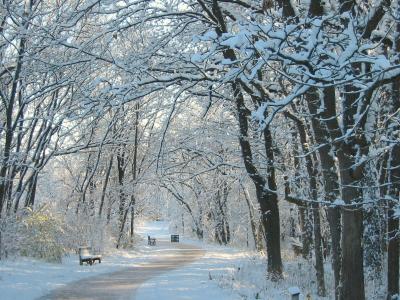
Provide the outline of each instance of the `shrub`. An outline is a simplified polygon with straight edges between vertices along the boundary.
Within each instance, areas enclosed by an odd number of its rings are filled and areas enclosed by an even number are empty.
[[[20,246],[20,254],[23,256],[27,256],[42,259],[51,262],[56,262],[61,263],[62,257],[66,253],[61,240],[64,233],[64,225],[61,219],[54,214],[45,205],[34,211],[29,208],[27,208],[23,217],[22,218],[22,225],[19,229],[19,233],[22,238]]]

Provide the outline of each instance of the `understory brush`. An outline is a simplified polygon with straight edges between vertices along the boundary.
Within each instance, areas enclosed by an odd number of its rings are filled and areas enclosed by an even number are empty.
[[[105,220],[98,219],[82,215],[57,213],[57,210],[47,205],[43,205],[36,209],[26,208],[20,211],[16,214],[11,214],[1,219],[0,224],[0,259],[3,258],[23,256],[35,258],[50,262],[61,263],[64,256],[70,253],[77,253],[77,249],[81,246],[89,246],[96,252],[103,252],[115,247],[116,240],[112,233],[112,230]]]
[[[317,288],[317,284],[314,265],[316,263],[312,260],[307,260],[300,256],[296,256],[291,249],[285,249],[281,252],[284,263],[284,270],[283,279],[277,282],[272,281],[268,279],[267,271],[267,259],[266,255],[255,252],[250,252],[244,257],[234,263],[229,269],[229,271],[218,275],[213,274],[213,278],[217,279],[220,286],[231,290],[238,294],[244,299],[248,300],[253,299],[263,299],[272,300],[289,299],[289,288],[295,286],[299,288],[302,294],[303,299],[334,299],[334,278],[329,256],[324,263],[326,288],[328,292],[327,297],[321,297],[316,294]],[[385,270],[378,274],[374,274],[375,280],[366,280],[366,299],[381,299],[385,298],[385,291],[386,283],[384,274]]]
[[[51,210],[48,206],[44,205],[36,209],[26,208],[17,214],[11,214],[1,220],[0,233],[1,238],[0,247],[0,257],[17,256],[26,256],[44,260],[50,262],[61,262],[62,258],[68,249],[63,242],[63,237],[65,233],[66,227],[62,218]]]
[[[231,289],[238,294],[244,299],[264,299],[273,300],[290,298],[288,289],[294,286],[299,287],[305,300],[308,295],[312,299],[331,299],[330,295],[324,298],[318,297],[315,292],[317,288],[314,266],[314,262],[306,260],[299,256],[295,256],[291,250],[284,250],[282,254],[284,262],[284,270],[283,279],[277,282],[270,280],[267,273],[267,260],[266,255],[255,252],[249,252],[247,256],[241,259],[226,273],[219,276],[219,286],[226,288]],[[328,291],[333,289],[333,273],[329,263],[325,263],[325,270],[326,272],[325,277]]]

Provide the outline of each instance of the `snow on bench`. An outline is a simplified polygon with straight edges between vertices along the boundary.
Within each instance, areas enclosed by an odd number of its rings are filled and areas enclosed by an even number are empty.
[[[102,256],[97,254],[92,254],[91,251],[91,247],[79,247],[79,261],[80,265],[83,265],[84,261],[85,262],[90,265],[91,265],[97,260],[100,264]]]
[[[291,299],[294,300],[299,300],[300,296],[300,289],[296,286],[292,287],[291,286],[288,290],[291,296]]]

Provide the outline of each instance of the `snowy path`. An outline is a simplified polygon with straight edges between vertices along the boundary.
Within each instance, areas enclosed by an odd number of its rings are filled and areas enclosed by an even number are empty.
[[[180,244],[170,244],[170,242],[158,240],[158,246],[154,247],[154,251],[158,251],[156,258],[148,262],[116,272],[104,274],[76,281],[55,290],[49,294],[38,299],[41,300],[55,300],[78,299],[82,300],[97,299],[101,300],[112,299],[135,299],[134,294],[137,289],[146,281],[162,274],[198,260],[204,255],[205,251],[193,245]]]

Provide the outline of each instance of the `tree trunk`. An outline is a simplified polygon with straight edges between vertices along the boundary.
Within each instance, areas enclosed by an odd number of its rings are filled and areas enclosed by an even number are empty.
[[[301,231],[302,253],[303,258],[308,260],[312,256],[311,252],[311,248],[313,241],[313,230],[312,221],[309,212],[309,205],[305,204],[304,206],[298,206],[299,218],[299,223]],[[292,139],[294,144],[293,151],[293,158],[295,174],[295,180],[301,176],[299,172],[300,168],[299,151],[297,146],[298,142],[296,131],[293,131],[292,135]]]
[[[268,272],[272,280],[279,280],[282,276],[282,264],[280,242],[280,226],[278,202],[276,191],[276,185],[274,179],[274,174],[269,173],[268,184],[265,179],[261,176],[253,161],[251,146],[248,140],[248,126],[247,111],[244,102],[243,95],[238,84],[232,82],[232,88],[234,92],[234,98],[236,102],[240,132],[239,138],[239,142],[241,149],[243,159],[247,173],[252,180],[255,186],[257,198],[260,206],[261,220],[264,231],[267,250],[268,268]],[[266,137],[265,143],[272,143],[267,133],[264,133]],[[269,146],[266,150],[271,149]]]
[[[17,96],[17,90],[20,80],[20,75],[22,68],[22,64],[23,58],[25,54],[25,49],[26,39],[24,34],[22,38],[21,38],[18,50],[18,57],[17,61],[10,94],[8,104],[5,108],[6,119],[5,124],[5,142],[2,155],[3,159],[1,163],[0,176],[3,180],[0,180],[0,219],[6,198],[6,192],[8,189],[8,185],[12,183],[6,181],[7,175],[9,168],[10,158],[12,145],[13,135],[13,119],[15,101]],[[22,20],[22,28],[27,31],[28,25],[27,20]]]
[[[31,209],[34,205],[36,193],[37,183],[38,178],[38,174],[36,172],[31,178],[29,185],[25,202],[25,207],[31,207]]]
[[[123,230],[125,226],[126,217],[127,213],[126,202],[126,197],[124,189],[125,169],[125,150],[123,146],[122,145],[119,153],[118,152],[117,159],[117,170],[118,174],[119,192],[119,222],[120,234],[123,234]],[[121,236],[119,236],[117,246],[119,246]]]
[[[339,191],[339,180],[333,155],[333,149],[331,143],[330,135],[327,127],[323,120],[326,116],[325,108],[321,102],[320,97],[316,91],[310,91],[306,97],[308,108],[313,117],[311,122],[315,140],[318,145],[318,151],[319,159],[323,181],[323,186],[325,194],[325,200],[332,203],[340,198]],[[327,216],[331,238],[332,250],[332,267],[334,272],[335,284],[335,299],[339,298],[341,284],[340,274],[341,266],[341,213],[339,207],[329,206],[327,209]]]
[[[271,194],[265,193],[265,190],[258,186],[256,189],[257,197],[260,203],[261,211],[261,218],[265,235],[266,242],[267,248],[268,268],[268,272],[270,275],[272,280],[276,280],[281,279],[282,275],[282,264],[280,248],[280,231],[279,214],[278,203],[276,197],[271,197]]]
[[[299,219],[301,231],[301,239],[303,248],[302,249],[302,255],[304,259],[308,260],[312,257],[311,251],[313,240],[313,227],[311,218],[309,213],[309,209],[308,204],[306,207],[302,206],[298,206],[299,215]]]
[[[130,210],[130,208],[132,204],[132,203],[133,202],[129,203],[128,207],[124,212],[122,216],[121,225],[119,229],[119,232],[116,247],[118,250],[121,245],[121,241],[124,235],[125,226],[128,214]]]
[[[249,214],[250,225],[253,238],[255,244],[255,248],[258,252],[262,251],[264,247],[262,237],[259,233],[259,222],[256,222],[251,201],[245,188],[241,182],[240,185],[243,191],[245,200],[248,208]]]
[[[352,207],[342,209],[343,221],[343,226],[342,245],[343,249],[342,272],[343,291],[342,292],[341,299],[358,299],[362,300],[365,298],[364,291],[363,253],[362,245],[361,244],[363,232],[363,218],[362,205],[354,205],[355,202],[359,202],[362,196],[359,188],[353,186],[357,184],[351,176],[350,171],[354,163],[342,156],[342,159],[339,159],[341,177],[342,193],[343,201],[347,204],[352,204]]]
[[[135,105],[135,130],[134,147],[134,151],[132,167],[132,175],[133,183],[134,187],[136,187],[137,171],[137,162],[138,146],[139,120],[139,112],[140,104],[138,101]],[[133,243],[134,232],[135,210],[136,199],[134,194],[134,190],[131,196],[131,213],[130,234],[131,240]]]
[[[393,217],[394,213],[393,205],[390,204],[388,214],[388,224],[387,228],[388,232],[388,250],[387,248],[388,255],[387,262],[388,266],[387,277],[387,299],[392,300],[394,296],[399,294],[399,256],[400,252],[398,232],[399,228],[399,220],[397,217]]]
[[[307,134],[306,127],[301,120],[291,114],[287,114],[295,123],[297,127],[300,139],[300,143],[302,146],[303,155],[305,155],[307,173],[308,174],[310,193],[312,204],[311,204],[313,219],[314,245],[316,265],[315,266],[316,270],[316,274],[318,286],[318,295],[322,297],[326,297],[326,292],[324,276],[323,256],[322,243],[321,227],[319,207],[317,189],[317,171],[315,167],[312,159],[310,155],[310,150],[308,146]]]
[[[257,199],[260,205],[261,220],[264,227],[268,261],[268,272],[272,280],[277,280],[282,278],[282,265],[280,239],[280,223],[278,203],[273,162],[272,139],[268,128],[264,129],[265,149],[267,156],[268,179],[267,180],[260,174],[253,161],[252,152],[248,134],[248,111],[245,105],[243,93],[240,87],[241,83],[239,79],[235,79],[230,83],[232,88],[233,96],[236,105],[236,109],[239,125],[239,144],[241,149],[242,157],[247,173],[255,185]],[[222,34],[227,32],[227,28],[223,14],[217,0],[212,1],[212,9],[206,13],[212,14],[212,18],[216,20],[218,24],[216,28],[217,35],[222,36]],[[227,48],[223,50],[223,57],[236,62],[236,56],[233,50]]]
[[[134,234],[134,229],[135,211],[134,204],[133,202],[133,205],[131,207],[131,211],[130,228],[130,234],[131,242],[133,242]],[[134,200],[133,200],[134,203],[135,202]]]
[[[342,292],[338,299],[344,300],[351,299],[365,300],[364,284],[363,253],[362,244],[363,230],[362,191],[361,180],[364,175],[364,163],[360,164],[357,160],[360,156],[368,154],[368,144],[365,139],[365,134],[364,127],[366,120],[367,114],[363,114],[360,120],[357,120],[357,126],[353,135],[346,140],[341,140],[342,133],[337,119],[336,106],[336,98],[334,88],[326,88],[324,91],[324,102],[328,118],[325,118],[332,140],[340,140],[336,143],[336,155],[338,159],[341,188],[341,196],[345,204],[342,210],[343,229],[342,240]],[[370,95],[364,96],[362,100],[358,100],[358,96],[352,89],[352,87],[347,87],[343,102],[343,132],[348,132],[348,130],[352,130],[355,123],[354,117],[357,113],[357,109],[364,112],[370,100]],[[359,101],[357,105],[355,101]]]
[[[101,197],[100,203],[98,216],[101,217],[105,199],[107,188],[111,171],[113,162],[113,156],[111,156],[109,164],[107,168],[107,169],[103,185]]]
[[[388,234],[388,262],[387,284],[388,282],[387,291],[388,299],[392,299],[391,297],[399,293],[399,258],[400,242],[398,234],[399,230],[399,221],[398,216],[395,216],[395,208],[398,204],[400,193],[400,146],[397,142],[393,147],[389,156],[387,167],[387,184],[388,182],[387,194],[389,199],[388,222],[387,228]],[[392,90],[392,95],[393,107],[391,113],[400,111],[400,79],[398,79],[393,83]],[[397,53],[400,52],[400,42],[398,39],[396,43]],[[390,130],[397,128],[397,124],[394,124]],[[397,31],[400,32],[400,23],[397,26]]]

